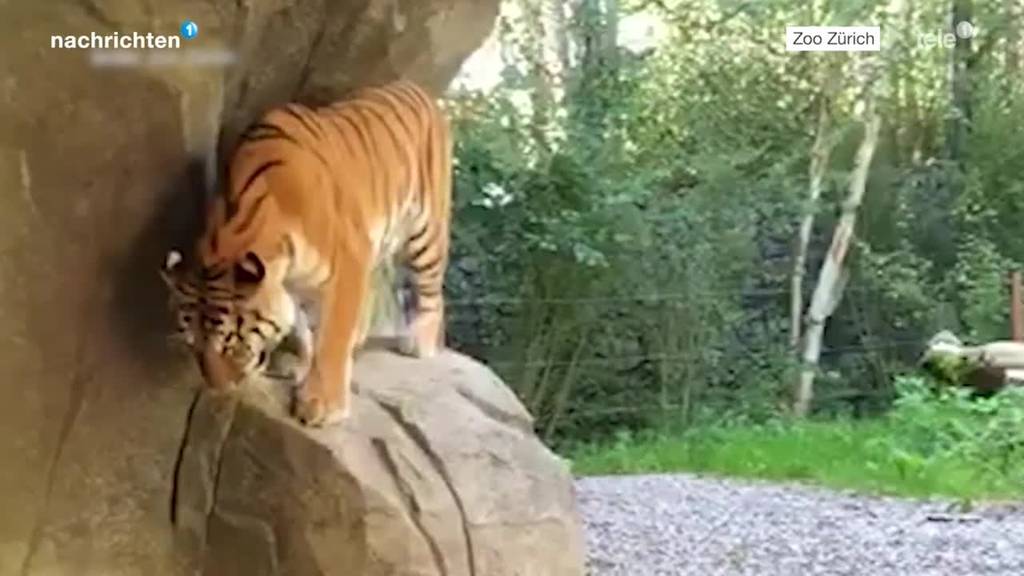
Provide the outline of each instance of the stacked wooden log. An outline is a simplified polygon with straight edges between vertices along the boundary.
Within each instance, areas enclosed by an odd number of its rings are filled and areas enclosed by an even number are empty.
[[[1008,386],[1024,385],[1024,342],[1008,341],[995,341],[975,346],[964,345],[951,331],[942,331],[935,335],[929,342],[921,362],[922,368],[942,383],[968,387],[974,390],[980,395],[989,396]]]

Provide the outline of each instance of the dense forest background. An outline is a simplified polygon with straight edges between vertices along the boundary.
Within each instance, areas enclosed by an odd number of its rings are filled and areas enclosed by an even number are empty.
[[[972,343],[1008,337],[1007,274],[1024,262],[1024,84],[1021,77],[1023,8],[1018,0],[761,1],[725,0],[517,0],[507,2],[499,27],[501,82],[486,90],[457,90],[449,101],[456,129],[456,203],[453,257],[448,279],[450,340],[453,347],[486,361],[514,388],[534,415],[544,438],[555,443],[590,442],[623,430],[682,428],[709,421],[760,421],[781,416],[866,416],[886,411],[894,399],[894,375],[913,370],[929,337],[946,328]],[[785,51],[785,25],[881,25],[882,51],[861,53],[794,53]],[[621,42],[622,23],[641,13],[655,19],[663,33],[640,49]]]

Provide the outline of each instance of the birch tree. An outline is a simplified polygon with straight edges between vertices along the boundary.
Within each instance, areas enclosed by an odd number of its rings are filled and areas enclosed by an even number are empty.
[[[798,350],[802,334],[802,323],[804,306],[803,297],[803,283],[806,270],[807,254],[814,222],[834,142],[830,136],[832,122],[831,115],[831,90],[825,88],[820,96],[818,118],[814,142],[811,149],[808,173],[809,180],[808,193],[800,223],[791,278],[790,325],[790,345],[794,351]],[[829,75],[829,68],[822,65],[822,75]],[[832,84],[827,79],[823,78],[825,86]]]
[[[559,73],[557,61],[553,61],[552,53],[549,49],[550,22],[545,11],[546,6],[545,2],[534,0],[520,0],[519,4],[523,20],[520,32],[522,39],[518,47],[525,58],[529,83],[528,93],[531,105],[532,118],[529,125],[538,153],[545,156],[551,152],[550,131],[557,99],[554,93],[555,84],[554,79]]]
[[[558,61],[560,65],[560,75],[564,76],[572,66],[570,55],[570,39],[569,35],[567,11],[575,12],[577,1],[553,0],[547,0],[549,17],[551,22],[552,35]]]
[[[1017,0],[1003,0],[1003,11],[1007,24],[1007,31],[1004,49],[1004,62],[1008,80],[1017,78],[1021,68],[1021,36],[1020,27],[1024,22],[1024,4]]]
[[[955,43],[950,55],[950,79],[952,110],[949,120],[948,158],[962,167],[968,132],[972,117],[971,71],[972,59],[972,34],[973,0],[952,0],[950,19],[951,29],[955,37]]]
[[[845,262],[854,234],[858,211],[865,195],[868,175],[878,140],[881,123],[876,107],[874,87],[877,75],[873,60],[866,56],[861,62],[863,75],[862,122],[864,133],[856,155],[840,217],[834,230],[830,246],[819,271],[817,281],[807,314],[807,325],[804,337],[803,364],[792,410],[796,416],[803,417],[808,414],[814,395],[814,382],[821,354],[823,338],[827,322],[842,298],[848,276]]]

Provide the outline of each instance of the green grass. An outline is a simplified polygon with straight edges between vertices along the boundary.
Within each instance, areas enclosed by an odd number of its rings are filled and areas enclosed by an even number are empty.
[[[570,454],[574,472],[580,475],[692,472],[783,481],[799,481],[835,488],[912,497],[942,496],[966,501],[1019,498],[1024,496],[1024,486],[1018,454],[1013,452],[1010,466],[1002,458],[974,451],[955,449],[932,437],[929,428],[914,427],[889,417],[875,420],[794,423],[759,426],[711,427],[691,431],[678,437],[622,438],[614,442],[580,448]]]

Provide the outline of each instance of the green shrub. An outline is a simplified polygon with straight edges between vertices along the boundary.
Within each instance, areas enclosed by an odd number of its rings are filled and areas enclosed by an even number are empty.
[[[674,436],[620,434],[612,443],[579,447],[571,453],[578,474],[656,473],[686,471],[765,479],[807,481],[833,487],[923,497],[938,495],[963,499],[1021,497],[1024,493],[1024,390],[1011,389],[986,399],[973,399],[965,390],[937,389],[920,376],[897,377],[895,384],[899,396],[891,413],[877,419],[798,422],[776,421],[758,425],[744,424],[700,426]]]

